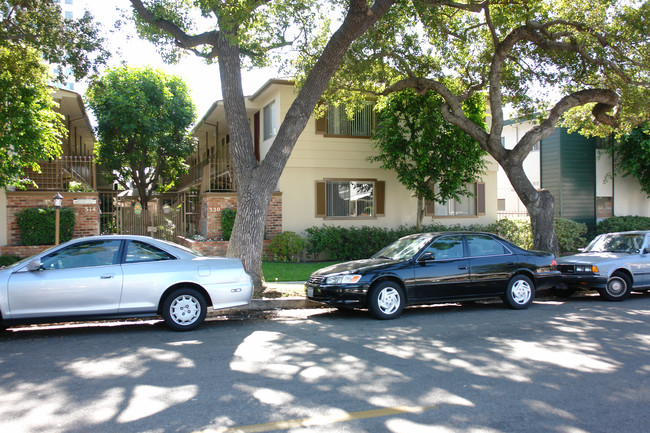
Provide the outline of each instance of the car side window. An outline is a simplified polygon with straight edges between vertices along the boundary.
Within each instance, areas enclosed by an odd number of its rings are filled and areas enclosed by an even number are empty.
[[[121,242],[120,240],[106,240],[100,241],[79,242],[55,251],[46,255],[41,258],[42,269],[64,269],[84,267],[113,265],[117,263],[117,257]]]
[[[496,240],[486,235],[466,235],[466,239],[468,244],[470,257],[500,255],[508,253],[504,246]]]
[[[176,258],[174,256],[154,246],[144,242],[136,241],[129,241],[127,245],[125,262],[127,263],[146,262],[157,261],[172,260]]]
[[[464,256],[462,238],[461,236],[444,236],[434,241],[424,252],[425,255],[433,255],[435,260],[439,260],[461,258]]]

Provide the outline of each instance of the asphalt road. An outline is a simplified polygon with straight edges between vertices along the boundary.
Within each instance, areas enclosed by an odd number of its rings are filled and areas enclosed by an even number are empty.
[[[289,311],[213,318],[193,333],[173,333],[156,320],[21,328],[0,334],[0,432],[121,432],[255,432],[278,431],[307,432],[564,432],[646,432],[650,423],[650,294],[634,295],[624,303],[610,303],[593,296],[538,300],[527,311],[513,311],[496,302],[407,309],[398,321],[376,321],[364,312],[343,313],[329,309]]]

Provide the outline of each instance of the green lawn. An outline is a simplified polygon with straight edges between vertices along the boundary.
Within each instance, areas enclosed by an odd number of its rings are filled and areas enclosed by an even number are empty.
[[[264,277],[266,282],[275,282],[276,280],[280,282],[287,281],[306,281],[313,272],[319,269],[339,262],[302,262],[298,263],[278,262],[262,262],[262,269]]]

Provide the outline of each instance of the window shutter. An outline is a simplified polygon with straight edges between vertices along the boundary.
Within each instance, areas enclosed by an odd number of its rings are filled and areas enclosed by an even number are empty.
[[[327,115],[325,114],[324,116],[318,119],[316,119],[316,133],[319,134],[326,134],[327,132]]]
[[[433,201],[425,200],[425,216],[435,216],[435,201]]]
[[[385,216],[385,181],[375,181],[375,206],[376,216]]]
[[[476,197],[477,203],[476,207],[477,211],[477,215],[486,215],[485,200],[485,184],[480,182],[476,184]]]
[[[315,213],[317,218],[326,218],[326,181],[316,181],[316,206]]]

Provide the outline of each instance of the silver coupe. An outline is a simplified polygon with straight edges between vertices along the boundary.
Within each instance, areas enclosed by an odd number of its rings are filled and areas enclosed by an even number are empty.
[[[189,331],[200,325],[205,319],[208,307],[221,309],[247,305],[253,292],[251,280],[238,259],[202,256],[180,245],[143,236],[115,235],[103,235],[72,240],[5,268],[0,269],[0,329],[16,324],[159,316],[174,331]]]

